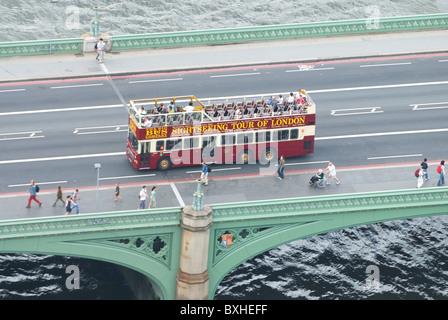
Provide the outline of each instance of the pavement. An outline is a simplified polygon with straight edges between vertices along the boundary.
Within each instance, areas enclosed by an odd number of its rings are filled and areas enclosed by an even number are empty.
[[[9,86],[19,81],[78,78],[83,77],[112,76],[135,74],[169,72],[209,68],[238,67],[262,64],[301,63],[345,59],[385,57],[391,55],[397,55],[431,53],[448,53],[448,30],[438,30],[402,33],[313,38],[212,46],[162,49],[144,49],[133,51],[109,52],[103,65],[95,61],[95,53],[73,54],[61,54],[0,58],[0,86]],[[209,186],[204,187],[204,200],[206,204],[229,202],[252,201],[318,195],[338,194],[403,189],[415,189],[417,182],[413,174],[422,159],[416,163],[401,163],[385,165],[338,168],[339,186],[334,183],[322,189],[309,187],[308,182],[318,167],[326,167],[325,163],[303,170],[294,170],[286,165],[284,181],[278,180],[275,174],[275,168],[264,174],[213,177],[211,172]],[[137,209],[139,201],[137,195],[142,185],[146,184],[149,190],[152,185],[157,185],[157,207],[175,207],[183,204],[191,206],[196,188],[195,179],[199,177],[200,172],[191,174],[191,179],[171,181],[151,181],[127,184],[121,184],[122,201],[114,202],[114,185],[102,185],[98,187],[80,188],[81,206],[81,213],[106,212]],[[0,194],[0,220],[61,215],[65,213],[63,203],[52,206],[56,198],[56,190],[49,190],[42,186],[38,198],[44,203],[40,208],[34,201],[29,209],[25,208],[28,197],[25,187],[23,193]],[[425,182],[423,188],[436,187],[437,179],[435,168],[441,159],[429,161],[430,167],[429,172],[431,180]],[[74,191],[65,189],[64,196]],[[251,190],[247,194],[238,190]]]
[[[237,44],[160,49],[144,49],[132,51],[110,52],[106,54],[105,70],[95,61],[96,53],[70,54],[58,54],[34,56],[6,57],[0,58],[0,83],[10,81],[23,81],[39,79],[103,76],[106,71],[110,75],[122,75],[136,73],[169,72],[183,70],[280,63],[301,63],[340,59],[349,59],[365,57],[378,57],[392,55],[443,52],[448,52],[448,30],[436,30],[383,34],[378,34],[309,38]]]

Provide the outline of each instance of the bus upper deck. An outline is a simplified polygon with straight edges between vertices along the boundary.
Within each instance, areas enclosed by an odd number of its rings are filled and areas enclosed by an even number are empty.
[[[238,120],[242,121],[255,118],[274,117],[282,117],[294,115],[315,115],[315,105],[310,96],[303,90],[301,90],[288,101],[288,99],[283,100],[284,95],[280,94],[277,98],[273,96],[266,98],[262,96],[247,96],[243,98],[227,99],[217,99],[211,100],[205,105],[194,96],[186,96],[148,99],[142,100],[131,100],[130,105],[130,126],[135,125],[133,132],[140,129],[170,127],[175,126],[187,126],[203,124]],[[292,93],[286,96],[291,97]]]

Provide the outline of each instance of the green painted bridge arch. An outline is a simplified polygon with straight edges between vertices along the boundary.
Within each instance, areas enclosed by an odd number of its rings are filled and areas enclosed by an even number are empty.
[[[103,261],[119,265],[136,271],[147,277],[160,291],[160,295],[166,299],[174,299],[174,289],[180,251],[179,245],[181,233],[179,222],[181,208],[154,209],[155,213],[138,211],[117,212],[24,219],[4,221],[0,223],[0,253],[33,253],[77,257]]]
[[[355,226],[387,221],[448,214],[448,187],[431,188],[307,197],[208,205],[202,211],[196,211],[189,207],[178,207],[137,211],[131,211],[13,220],[0,222],[0,253],[33,253],[80,257],[100,260],[124,266],[137,271],[150,279],[158,288],[163,299],[212,299],[221,280],[239,264],[259,254],[276,247],[302,238]],[[204,221],[197,227],[192,227],[187,220],[200,220]],[[178,293],[189,288],[193,288],[187,298]]]

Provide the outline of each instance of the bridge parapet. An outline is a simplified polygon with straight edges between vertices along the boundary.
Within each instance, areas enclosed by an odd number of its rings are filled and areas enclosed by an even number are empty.
[[[406,207],[415,207],[437,205],[444,203],[448,203],[448,189],[444,188],[426,188],[424,189],[413,189],[405,190],[348,194],[328,195],[287,199],[266,200],[237,203],[217,204],[213,205],[213,219],[214,223],[243,220],[273,218],[283,216],[336,214],[364,210],[389,210]]]
[[[172,208],[164,208],[138,211],[140,210],[130,211],[110,212],[64,216],[34,218],[0,221],[0,240],[58,235],[76,234],[109,231],[116,231],[129,229],[166,227],[179,225],[181,208],[176,207]]]
[[[448,25],[448,13],[394,17],[383,17],[347,20],[289,24],[233,28],[171,32],[128,35],[110,36],[110,44],[111,51],[130,50],[148,48],[181,47],[199,45],[213,45],[259,41],[290,39],[310,37],[322,37],[361,34],[365,34],[437,29],[446,29]],[[83,46],[85,40],[81,37],[68,39],[9,42],[0,43],[0,57],[60,53],[79,53],[93,50],[93,45]]]

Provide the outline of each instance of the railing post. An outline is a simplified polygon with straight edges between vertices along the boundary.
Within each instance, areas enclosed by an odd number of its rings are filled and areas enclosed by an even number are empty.
[[[212,224],[212,211],[211,206],[202,206],[202,193],[200,189],[202,180],[197,180],[198,186],[197,192],[194,194],[195,198],[194,207],[188,206],[183,207],[180,218],[182,231],[179,269],[176,278],[176,287],[175,300],[207,300],[209,291],[209,277],[207,268],[210,228]]]

